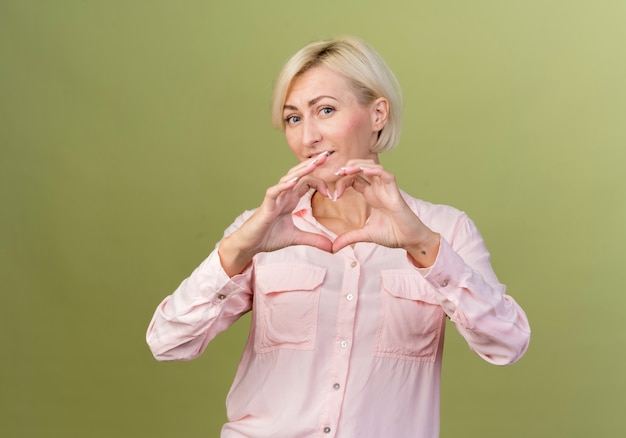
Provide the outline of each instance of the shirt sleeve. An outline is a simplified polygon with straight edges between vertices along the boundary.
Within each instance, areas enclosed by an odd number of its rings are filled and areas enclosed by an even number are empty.
[[[146,339],[154,357],[161,361],[188,360],[198,357],[215,336],[225,330],[252,308],[252,294],[250,286],[251,268],[249,267],[242,273],[231,278],[223,271],[216,248],[213,251],[174,292],[163,300],[157,308],[147,330]],[[244,219],[240,219],[226,231],[225,235],[230,234]]]
[[[506,295],[506,287],[499,282],[491,266],[489,253],[477,228],[467,215],[462,214],[449,242],[445,238],[441,238],[439,253],[433,266],[423,273],[425,277],[438,292],[442,300],[442,306],[460,333],[466,340],[472,350],[488,362],[498,365],[508,365],[522,357],[528,347],[530,336],[530,329],[527,317],[522,309],[511,296]]]

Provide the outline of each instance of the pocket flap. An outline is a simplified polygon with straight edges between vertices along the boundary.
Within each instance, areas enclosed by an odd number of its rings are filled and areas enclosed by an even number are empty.
[[[256,272],[257,281],[256,282],[257,290],[264,294],[295,291],[310,291],[314,290],[321,285],[325,277],[326,269],[315,265],[296,263],[276,263],[257,267]]]
[[[404,299],[416,301],[420,301],[431,304],[439,305],[441,301],[435,288],[417,272],[405,270],[389,270],[381,272],[382,285],[383,289],[393,296]]]

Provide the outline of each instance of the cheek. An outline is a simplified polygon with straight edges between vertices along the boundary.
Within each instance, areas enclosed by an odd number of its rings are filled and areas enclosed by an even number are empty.
[[[367,112],[360,110],[362,111],[354,111],[349,118],[345,119],[345,124],[346,128],[350,130],[354,133],[355,132],[366,134],[369,134],[372,130],[371,122],[369,116]]]
[[[348,144],[355,140],[358,133],[358,124],[352,119],[344,119],[342,120],[335,121],[324,126],[322,134],[324,138],[332,142],[338,142],[341,144]]]
[[[360,146],[365,144],[362,143],[368,143],[367,146],[369,146],[369,144],[372,132],[370,124],[362,117],[353,117],[345,122],[341,131],[341,135],[345,137],[350,139],[358,144]]]
[[[285,139],[290,150],[291,150],[297,157],[299,148],[298,145],[297,138],[294,134],[293,131],[285,131]]]

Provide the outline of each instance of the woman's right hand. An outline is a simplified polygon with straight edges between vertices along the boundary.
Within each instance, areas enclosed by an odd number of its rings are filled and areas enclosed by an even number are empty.
[[[303,162],[294,167],[275,185],[267,189],[263,202],[250,218],[235,232],[221,241],[218,251],[222,265],[226,273],[231,277],[243,271],[257,253],[273,251],[293,245],[309,245],[330,252],[332,248],[332,242],[327,238],[321,235],[300,230],[294,225],[291,215],[299,200],[310,188],[314,188],[322,194],[330,197],[328,188],[325,182],[310,175],[318,166],[324,164],[329,154],[324,152],[315,157]]]

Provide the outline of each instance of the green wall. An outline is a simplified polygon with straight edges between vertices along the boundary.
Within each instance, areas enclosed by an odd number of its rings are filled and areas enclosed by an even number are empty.
[[[407,105],[401,147],[381,158],[407,192],[432,202],[452,204],[467,211],[483,232],[499,276],[529,315],[534,335],[527,355],[512,367],[496,368],[473,356],[455,330],[448,331],[443,374],[442,437],[610,437],[626,435],[625,331],[622,321],[626,299],[623,287],[626,205],[626,3],[622,1],[489,0],[258,2],[100,0],[0,0],[0,437],[216,437],[224,418],[224,400],[246,337],[248,318],[214,341],[199,360],[164,365],[153,360],[143,338],[154,308],[207,255],[229,222],[244,209],[257,206],[266,189],[294,163],[280,133],[270,128],[269,103],[273,79],[286,58],[309,40],[351,33],[370,41],[389,62],[403,85]]]

